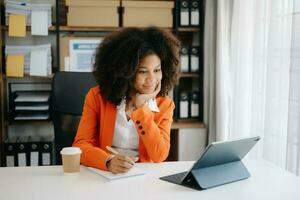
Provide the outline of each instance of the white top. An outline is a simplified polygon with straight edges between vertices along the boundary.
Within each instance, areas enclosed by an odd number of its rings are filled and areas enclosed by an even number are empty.
[[[136,167],[146,172],[146,175],[137,176],[111,181],[89,170],[85,167],[81,166],[80,172],[76,175],[64,175],[62,166],[28,167],[6,167],[0,168],[0,189],[1,199],[6,200],[54,200],[72,200],[103,199],[122,200],[126,199],[135,200],[180,200],[184,199],[193,200],[236,200],[300,200],[300,178],[291,173],[281,169],[267,161],[259,160],[248,160],[245,164],[251,174],[250,178],[240,181],[201,191],[195,190],[160,180],[159,177],[188,170],[192,166],[193,162],[174,162],[152,163],[136,163]]]
[[[129,122],[127,119],[125,110],[126,106],[126,102],[124,99],[119,106],[117,106],[116,122],[115,124],[114,135],[112,145],[117,151],[123,154],[132,156],[137,157],[138,157],[139,152],[138,151],[139,143],[139,139],[137,131],[134,123],[130,118]],[[159,110],[155,99],[150,99],[146,104],[150,109],[151,111],[155,112],[159,112]]]

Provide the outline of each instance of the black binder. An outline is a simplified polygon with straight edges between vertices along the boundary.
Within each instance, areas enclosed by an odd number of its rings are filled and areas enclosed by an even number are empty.
[[[180,18],[179,16],[180,21],[179,25],[182,26],[189,26],[190,24],[190,19],[189,4],[189,0],[180,0]]]
[[[187,92],[180,92],[179,107],[179,118],[183,119],[188,118],[189,118],[189,93]]]
[[[43,138],[41,142],[39,143],[40,151],[39,155],[40,165],[44,166],[51,165],[52,165],[53,153],[52,146],[53,148],[53,142],[52,140],[50,141]]]
[[[39,144],[38,139],[33,139],[30,135],[28,138],[28,144],[27,142],[28,148],[28,155],[27,155],[29,166],[38,166],[39,164],[39,147],[40,149]]]
[[[191,57],[190,55],[191,59],[189,60],[191,60],[190,71],[193,73],[199,72],[199,47],[197,46],[193,46],[191,49],[191,55],[190,53]]]
[[[17,148],[16,142],[14,138],[14,140],[10,140],[7,138],[4,143],[4,153],[5,159],[4,166],[8,167],[12,167],[17,166],[16,147]]]
[[[17,161],[17,166],[29,166],[29,161],[27,156],[28,154],[28,146],[26,142],[26,138],[24,137],[18,137],[17,140],[16,144],[17,148],[17,157],[16,155]]]
[[[190,97],[190,110],[191,118],[199,118],[200,116],[200,105],[199,107],[200,101],[200,93],[197,91],[192,91]]]
[[[182,70],[179,70],[183,73],[188,73],[190,70],[189,51],[189,47],[187,46],[183,46],[180,51],[180,64],[181,68],[180,69]]]
[[[190,5],[191,3],[190,16],[191,21],[190,19],[190,25],[193,26],[199,26],[200,18],[200,0],[191,0],[191,1]]]

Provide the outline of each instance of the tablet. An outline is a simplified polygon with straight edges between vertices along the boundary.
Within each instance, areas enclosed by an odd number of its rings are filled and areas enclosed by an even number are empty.
[[[205,150],[189,171],[162,177],[159,179],[166,181],[196,189],[205,189],[232,182],[244,179],[250,177],[250,174],[244,165],[241,161],[244,157],[260,139],[258,135],[257,137],[246,138],[237,140],[221,142],[214,142],[207,146]]]

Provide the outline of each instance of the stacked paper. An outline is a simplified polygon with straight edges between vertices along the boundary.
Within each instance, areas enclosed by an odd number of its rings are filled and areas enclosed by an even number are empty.
[[[27,25],[30,26],[32,21],[31,18],[32,11],[46,11],[47,13],[48,28],[49,27],[50,27],[52,23],[52,19],[51,14],[52,16],[51,6],[52,8],[51,4],[31,3],[17,1],[9,0],[5,0],[5,4],[6,10],[5,9],[6,21],[6,25],[8,25],[8,19],[9,15],[13,14],[20,15],[26,15],[27,17]]]
[[[24,74],[27,74],[33,76],[48,76],[52,74],[52,70],[51,65],[52,61],[51,52],[51,44],[43,44],[45,45],[24,46],[19,46],[7,45],[5,49],[5,53],[6,57],[9,55],[24,55]]]
[[[48,91],[15,91],[14,93],[15,99],[14,97],[13,104],[14,108],[13,111],[13,115],[15,120],[45,120],[49,119],[49,106],[50,92]]]

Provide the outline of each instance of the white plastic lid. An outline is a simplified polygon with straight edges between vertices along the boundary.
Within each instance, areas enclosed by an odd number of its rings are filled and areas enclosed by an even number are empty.
[[[60,154],[67,155],[81,154],[81,152],[82,152],[80,148],[76,147],[67,147],[63,148],[60,152]]]

